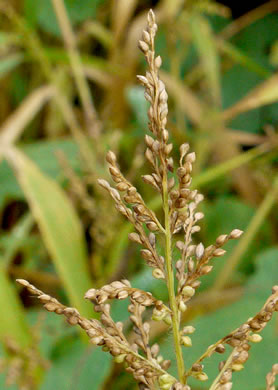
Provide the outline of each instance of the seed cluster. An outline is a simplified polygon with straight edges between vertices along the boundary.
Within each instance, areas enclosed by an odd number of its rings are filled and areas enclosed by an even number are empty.
[[[153,212],[148,208],[135,187],[127,181],[121,173],[117,165],[116,157],[113,152],[109,151],[107,154],[107,160],[109,164],[109,168],[113,181],[117,183],[116,188],[111,187],[109,183],[105,180],[101,179],[98,180],[99,184],[109,192],[115,203],[115,208],[128,219],[134,226],[136,232],[130,234],[129,239],[140,244],[145,248],[141,250],[142,256],[149,266],[155,268],[160,278],[164,278],[164,258],[157,253],[156,248],[156,235],[152,232],[163,230],[163,228]],[[146,233],[144,226],[146,226],[150,233]]]
[[[33,340],[31,348],[30,346],[23,348],[17,344],[14,340],[10,339],[5,339],[5,349],[7,353],[7,358],[0,359],[0,373],[5,372],[5,383],[7,386],[11,386],[17,383],[20,389],[37,389],[36,372],[41,369],[45,369],[49,368],[48,362],[41,357],[38,348],[38,340],[36,340],[36,334]]]
[[[188,217],[184,225],[185,232],[184,241],[177,241],[176,246],[181,253],[181,258],[177,261],[175,266],[176,270],[176,277],[178,281],[178,288],[177,301],[181,312],[186,310],[184,303],[190,299],[195,293],[195,289],[199,287],[201,283],[199,279],[202,276],[207,274],[212,271],[213,266],[209,264],[211,259],[223,256],[227,252],[222,247],[230,240],[239,238],[243,232],[238,229],[234,229],[229,235],[220,235],[216,240],[215,244],[208,246],[206,249],[203,244],[193,245],[192,242],[192,233],[194,233],[197,226],[194,224],[203,217],[203,214],[198,212],[194,214],[194,211],[197,205],[195,201],[189,204],[188,211]]]
[[[167,189],[169,193],[169,210],[171,229],[171,235],[184,231],[184,241],[177,241],[176,245],[181,253],[181,258],[176,263],[176,277],[178,282],[177,303],[178,309],[182,312],[186,310],[186,302],[191,298],[200,284],[199,278],[212,270],[213,266],[207,263],[214,257],[224,256],[225,250],[221,248],[228,240],[239,238],[243,232],[235,228],[229,235],[222,235],[218,237],[215,244],[205,248],[202,243],[196,245],[192,245],[192,235],[200,230],[199,221],[204,217],[203,213],[197,211],[197,207],[203,199],[203,195],[190,188],[192,180],[191,174],[196,157],[194,152],[189,152],[190,146],[186,142],[180,146],[180,153],[179,166],[176,171],[178,187],[175,187],[175,180],[173,176],[167,177]],[[169,172],[174,172],[174,163],[170,154],[172,150],[172,144],[168,143],[169,134],[166,128],[168,109],[167,101],[168,97],[164,83],[160,80],[158,72],[162,64],[161,56],[155,56],[154,39],[157,29],[154,14],[150,11],[148,17],[148,24],[147,29],[143,31],[142,38],[139,42],[139,47],[144,54],[149,68],[145,76],[136,76],[145,88],[145,96],[150,105],[148,113],[149,121],[149,129],[156,139],[146,134],[145,139],[147,147],[145,155],[154,170],[153,174],[143,176],[143,180],[161,193],[164,198],[162,185],[163,177]],[[151,254],[143,252],[143,256],[146,260],[150,258]],[[163,273],[164,259],[161,257],[162,263],[160,269]],[[163,275],[160,271],[156,273],[163,279]],[[134,241],[141,243],[137,236]]]
[[[249,318],[246,322],[213,345],[210,346],[197,362],[193,364],[189,371],[187,372],[187,376],[194,375],[195,365],[201,367],[202,374],[207,375],[202,371],[203,367],[202,362],[206,357],[210,357],[214,352],[223,354],[226,350],[225,344],[230,346],[233,348],[230,360],[221,362],[219,366],[220,375],[212,390],[230,390],[232,387],[232,373],[242,370],[249,357],[249,350],[251,347],[252,343],[257,343],[262,340],[262,336],[258,333],[262,331],[269,321],[271,320],[273,313],[278,311],[278,286],[274,286],[272,289],[272,293],[258,313],[253,317]]]
[[[160,300],[158,300],[149,292],[140,289],[132,288],[130,282],[127,280],[123,280],[119,281],[115,281],[108,285],[106,285],[99,289],[89,289],[85,295],[85,298],[90,300],[96,305],[102,304],[109,300],[113,299],[117,299],[121,300],[129,297],[132,301],[145,307],[154,306],[156,311],[163,312],[169,312],[169,308]]]
[[[152,300],[150,293],[142,293],[142,303],[138,295],[134,295],[135,289],[129,292],[130,301],[129,310],[134,327],[135,332],[137,336],[134,343],[130,345],[123,332],[123,322],[114,322],[110,314],[110,304],[105,303],[107,299],[118,296],[116,292],[112,292],[112,289],[124,291],[123,286],[129,287],[125,282],[117,282],[111,289],[107,288],[103,290],[89,290],[84,297],[93,301],[95,311],[101,314],[100,320],[83,318],[75,308],[67,307],[62,304],[56,299],[44,293],[32,285],[27,281],[19,278],[17,282],[26,287],[32,295],[36,296],[42,303],[46,310],[66,317],[67,322],[71,325],[79,325],[87,334],[92,344],[101,346],[104,351],[108,351],[115,359],[115,363],[127,362],[127,371],[132,373],[134,377],[139,383],[145,385],[141,388],[146,390],[154,388],[154,383],[162,377],[168,383],[172,384],[177,382],[175,378],[168,374],[165,369],[169,368],[170,361],[164,359],[159,353],[159,348],[157,344],[149,346],[149,333],[150,327],[148,323],[142,320],[142,315],[146,307],[160,301]],[[119,299],[123,299],[120,293]],[[163,307],[159,303],[157,307]]]
[[[276,375],[278,375],[278,364],[274,364],[272,367],[272,368],[271,372],[268,373],[266,377],[266,383],[267,385],[266,390],[275,390],[274,381],[275,383]]]

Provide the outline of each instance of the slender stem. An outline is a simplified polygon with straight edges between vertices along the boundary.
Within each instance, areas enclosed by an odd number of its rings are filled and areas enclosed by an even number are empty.
[[[237,352],[236,347],[231,353],[222,369],[221,370],[209,389],[210,390],[216,390],[218,386],[219,382],[220,379],[223,374],[229,367],[232,363],[234,356]]]
[[[53,7],[55,11],[56,15],[64,40],[68,53],[70,62],[77,87],[84,110],[88,124],[91,128],[92,134],[95,138],[99,135],[100,127],[100,123],[98,119],[96,111],[91,97],[90,91],[85,75],[84,75],[82,62],[78,51],[76,45],[76,41],[74,33],[68,17],[64,2],[63,0],[52,0]]]
[[[52,67],[37,35],[32,29],[26,27],[23,19],[15,13],[11,7],[5,5],[5,13],[13,24],[18,32],[23,36],[22,42],[30,54],[39,64],[42,71],[45,77],[53,87],[54,98],[63,116],[66,123],[79,147],[82,156],[90,168],[96,166],[96,159],[95,155],[91,149],[91,147],[88,143],[86,136],[84,135],[70,104],[62,89],[61,88],[56,76],[55,71]],[[90,173],[94,174],[95,172],[92,168]],[[0,3],[0,8],[3,6]]]
[[[164,174],[163,181],[163,204],[165,220],[165,239],[166,237],[165,255],[167,278],[167,283],[169,298],[169,302],[172,313],[172,322],[174,342],[176,357],[179,379],[183,385],[185,380],[184,375],[184,370],[185,370],[180,340],[179,323],[178,309],[177,307],[175,293],[174,278],[172,261],[171,242],[170,218],[169,214],[168,193],[167,176],[168,175]]]
[[[144,364],[150,367],[158,373],[162,375],[168,374],[172,379],[173,377],[168,372],[163,369],[157,364],[152,360],[149,360],[143,356],[131,349],[129,345],[126,345],[118,341],[112,336],[110,336],[107,332],[105,336],[111,340],[111,343],[113,343],[119,347],[120,349],[125,351],[126,353],[131,354],[137,359],[143,362],[144,362]]]
[[[206,351],[194,362],[190,369],[186,372],[185,376],[188,377],[192,375],[192,369],[193,365],[198,364],[199,364],[206,358],[210,356],[214,352],[216,347],[223,342],[224,339],[223,338],[219,340],[214,344],[208,347]]]

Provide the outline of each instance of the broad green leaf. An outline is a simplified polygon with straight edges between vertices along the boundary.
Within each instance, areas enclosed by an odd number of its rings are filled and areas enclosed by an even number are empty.
[[[78,148],[72,140],[68,139],[63,140],[55,141],[40,141],[27,145],[22,145],[21,150],[30,158],[31,158],[42,171],[52,178],[57,180],[61,174],[61,169],[55,154],[56,152],[61,150],[75,171],[80,167],[78,156]],[[0,180],[1,184],[0,197],[0,204],[4,202],[6,199],[13,198],[11,199],[23,198],[24,195],[10,167],[6,161],[2,161],[0,165]]]
[[[261,127],[265,124],[265,120],[269,121],[276,120],[271,117],[264,118],[262,110],[259,108],[264,104],[268,104],[272,102],[264,102],[257,100],[257,110],[253,107],[251,112],[246,111],[252,108],[247,106],[246,100],[244,103],[245,107],[241,106],[235,106],[238,101],[252,91],[250,90],[256,86],[263,80],[255,77],[254,72],[249,72],[241,66],[236,66],[224,74],[223,83],[223,93],[224,107],[231,107],[231,111],[228,110],[227,119],[229,120],[238,115],[232,122],[231,126],[240,129],[258,132]],[[260,18],[249,25],[241,31],[232,39],[233,47],[236,47],[241,52],[254,61],[263,68],[272,72],[272,68],[268,56],[270,47],[278,37],[276,26],[278,19],[277,13],[272,13]],[[260,73],[263,77],[263,72],[257,72],[258,76]],[[235,111],[232,110],[237,107]],[[275,110],[277,113],[277,106]]]
[[[0,249],[3,253],[1,260],[1,265],[7,269],[17,252],[21,247],[23,248],[28,246],[28,241],[33,239],[30,236],[30,231],[33,226],[33,217],[30,213],[26,213],[25,215],[20,218],[9,233],[3,234],[0,238]]]
[[[233,43],[247,54],[251,56],[262,64],[264,65],[268,65],[268,59],[269,49],[271,45],[278,37],[277,29],[278,17],[277,12],[274,12],[259,18],[255,21],[247,26],[239,33],[232,39]]]
[[[274,102],[278,101],[278,75],[275,74],[266,81],[259,85],[246,96],[241,100],[233,106],[229,108],[223,112],[223,119],[227,121],[231,120],[234,117],[243,112],[251,110],[265,105],[274,103]]]
[[[97,0],[93,1],[89,0],[82,0],[82,3],[75,0],[64,0],[71,23],[75,25],[89,18],[93,18],[95,16],[98,5],[104,1],[102,0]],[[39,9],[37,11],[37,23],[43,30],[47,32],[55,35],[60,37],[60,31],[52,5],[51,0],[41,0]],[[32,1],[36,4],[36,0]],[[28,11],[30,12],[31,7]]]
[[[101,388],[101,385],[109,373],[112,357],[107,353],[103,352],[100,348],[90,347],[86,347],[78,341],[76,340],[65,339],[56,352],[56,356],[52,356],[52,365],[49,371],[46,375],[44,382],[40,388],[40,390],[53,390],[54,388],[72,390],[76,389],[81,390],[97,390]]]
[[[247,205],[235,197],[222,197],[212,203],[206,203],[204,208],[205,222],[201,232],[202,236],[202,240],[207,245],[214,243],[217,237],[221,234],[227,234],[236,228],[245,231],[256,212],[254,208],[249,205]],[[271,242],[271,229],[266,220],[265,222],[260,228],[257,234],[257,239],[250,244],[244,253],[241,260],[239,271],[236,276],[241,277],[245,276],[251,272],[254,266],[254,261],[256,254]],[[218,271],[220,271],[224,265],[226,260],[230,257],[238,244],[238,240],[231,240],[224,247],[227,252],[223,257],[214,259],[212,263],[214,267],[213,271],[205,277],[202,278],[202,282],[201,289],[207,288],[214,281],[217,276]]]
[[[227,110],[235,105],[242,99],[262,82],[264,79],[256,73],[250,71],[244,67],[237,64],[223,74],[222,79],[222,86],[223,108]],[[258,132],[260,127],[260,109],[256,109],[249,112],[245,112],[235,118],[231,118],[232,120],[230,126],[234,128],[239,129],[250,132]]]
[[[31,335],[26,321],[24,315],[24,310],[21,303],[16,291],[15,286],[9,279],[6,273],[6,271],[1,263],[2,259],[0,257],[0,305],[1,309],[0,334],[0,340],[3,341],[9,338],[15,341],[20,347],[25,347],[31,343]]]
[[[215,283],[214,288],[219,290],[225,286],[229,278],[235,273],[237,269],[239,264],[242,263],[243,258],[248,250],[258,238],[258,234],[265,222],[273,206],[276,202],[278,193],[278,177],[274,180],[273,187],[268,191],[263,200],[258,207],[254,215],[248,224],[248,225],[242,238],[241,238],[233,252],[231,253],[225,263],[224,263]],[[266,244],[266,240],[264,240],[264,245]]]
[[[26,315],[29,323],[31,327],[35,327],[40,322],[40,333],[39,348],[41,353],[43,357],[50,360],[54,357],[56,349],[60,347],[58,346],[65,343],[65,340],[72,340],[72,338],[77,336],[77,328],[69,325],[65,320],[64,316],[59,316],[54,313],[47,313],[43,307],[39,306],[36,310],[32,309],[27,311]]]
[[[24,15],[26,20],[32,27],[36,28],[37,21],[38,17],[39,7],[40,9],[40,3],[36,1],[32,0],[24,0]]]
[[[16,385],[12,385],[7,388],[6,382],[6,378],[5,373],[0,373],[0,387],[1,389],[14,390],[19,390],[17,386]]]
[[[243,296],[239,301],[216,311],[209,315],[197,319],[191,323],[197,330],[192,336],[193,345],[189,350],[185,348],[184,355],[185,363],[187,368],[211,345],[242,324],[250,317],[255,315],[261,308],[268,297],[271,293],[271,287],[277,283],[278,267],[278,252],[277,248],[272,248],[259,253],[257,260],[257,268],[256,272],[249,280]],[[276,323],[277,312],[271,321],[261,333],[263,339],[261,343],[257,344],[252,344],[250,351],[250,357],[245,364],[245,368],[241,372],[233,374],[234,389],[255,390],[261,390],[265,389],[265,376],[270,370],[273,364],[277,362],[277,348],[273,347],[278,344]],[[209,377],[209,381],[204,383],[191,379],[189,384],[198,388],[203,388],[208,389],[213,380],[218,373],[217,367],[220,360],[224,360],[227,356],[214,354],[211,358],[206,359],[204,362],[205,366],[204,370]],[[161,351],[164,357],[174,359],[173,350],[171,347],[171,339],[165,341]]]
[[[56,182],[44,175],[30,159],[17,149],[12,148],[7,151],[7,158],[12,165],[16,172],[18,181],[29,204],[30,208],[42,234],[42,238],[50,254],[72,304],[85,316],[92,316],[92,311],[89,305],[83,298],[85,291],[91,287],[91,283],[88,268],[88,261],[85,242],[81,224],[69,200],[66,195]]]
[[[0,60],[0,79],[4,77],[7,73],[11,71],[23,62],[24,56],[20,53],[13,53],[15,54],[11,54],[1,59]]]
[[[134,87],[129,87],[126,91],[126,93],[127,99],[136,117],[136,119],[138,123],[143,129],[147,129],[148,123],[147,111],[148,111],[149,104],[146,100],[144,96],[144,90],[142,87],[138,86],[132,86]]]

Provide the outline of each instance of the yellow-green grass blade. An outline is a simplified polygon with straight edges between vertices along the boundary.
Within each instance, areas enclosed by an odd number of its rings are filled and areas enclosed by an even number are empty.
[[[81,224],[72,205],[64,192],[57,183],[43,174],[33,162],[17,149],[11,147],[6,152],[6,157],[15,170],[18,181],[26,197],[33,215],[39,227],[44,242],[55,265],[57,271],[72,305],[78,309],[82,315],[90,317],[92,313],[90,306],[83,298],[85,292],[92,287],[88,269],[88,260],[85,242]]]
[[[207,20],[198,13],[194,13],[191,18],[191,23],[190,23],[192,34],[193,42],[198,52],[206,79],[207,79],[207,84],[210,91],[213,102],[217,108],[221,103],[220,71],[219,56],[218,51],[215,39],[212,32],[209,24]]]
[[[278,74],[276,73],[265,81],[257,86],[242,99],[238,102],[224,111],[222,115],[223,120],[227,122],[243,112],[249,111],[265,105],[270,104],[277,102],[278,98]]]
[[[245,67],[251,71],[262,77],[266,79],[272,75],[272,72],[268,70],[268,69],[257,62],[250,56],[249,56],[243,52],[245,51],[240,50],[239,48],[227,41],[219,39],[217,39],[217,45],[220,51],[225,55],[235,62]]]
[[[0,339],[3,343],[8,340],[14,340],[18,346],[24,348],[31,344],[31,336],[26,320],[25,322],[24,311],[17,294],[15,287],[9,279],[6,273],[6,271],[2,264],[0,264],[0,304],[1,310],[0,333]]]

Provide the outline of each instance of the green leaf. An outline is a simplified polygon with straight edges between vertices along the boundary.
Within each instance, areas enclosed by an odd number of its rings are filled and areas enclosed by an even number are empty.
[[[278,249],[269,249],[260,253],[257,259],[258,263],[258,268],[257,272],[249,281],[244,295],[242,299],[236,303],[198,321],[194,325],[197,330],[193,338],[193,346],[195,340],[196,348],[193,354],[201,353],[206,343],[211,344],[258,312],[271,292],[271,287],[277,283],[278,267]],[[245,369],[241,372],[233,375],[234,388],[249,390],[265,388],[265,376],[271,368],[273,364],[277,362],[277,352],[273,346],[277,344],[277,332],[275,329],[275,316],[262,332],[263,340],[260,344],[253,344],[250,353],[250,358],[245,365]],[[210,329],[210,332],[205,332],[205,329]],[[251,374],[256,372],[256,376]],[[208,375],[212,372],[211,368]]]
[[[216,238],[221,234],[227,234],[236,228],[245,231],[250,221],[255,213],[255,209],[249,205],[247,205],[235,197],[226,197],[228,196],[217,199],[218,200],[212,203],[206,203],[203,211],[204,211],[206,218],[206,226],[204,226],[202,233],[202,239],[207,246],[214,243]],[[252,242],[244,253],[239,270],[245,275],[249,273],[253,270],[255,257],[259,251],[263,249],[266,245],[270,244],[271,238],[271,231],[270,227],[266,221],[261,227],[258,232],[257,239]],[[210,274],[203,278],[202,285],[202,289],[209,286],[216,277],[218,272],[223,266],[226,260],[232,253],[234,249],[238,244],[237,240],[231,240],[224,247],[227,252],[224,256],[218,259],[214,259],[213,263],[214,269]],[[222,218],[224,214],[226,218]]]
[[[77,340],[64,340],[64,343],[60,345],[60,350],[56,351],[56,356],[53,356],[51,368],[47,374],[40,390],[53,390],[54,388],[72,390],[76,389],[81,390],[97,390],[101,388],[101,385],[109,373],[111,364],[111,356],[107,353],[103,352],[100,348],[91,347],[87,348]]]
[[[272,74],[270,70],[256,62],[253,58],[247,55],[242,51],[234,45],[233,45],[227,41],[223,40],[219,40],[218,45],[222,52],[233,60],[234,62],[239,64],[246,68],[250,71],[255,73],[259,76],[265,78],[269,77]]]
[[[36,26],[40,4],[39,2],[32,0],[24,0],[24,14],[25,18],[28,22],[28,23],[34,27]]]
[[[11,54],[0,60],[0,79],[4,77],[7,73],[11,71],[23,62],[24,56],[20,53],[13,53],[15,54]]]
[[[57,315],[54,313],[46,313],[45,309],[39,306],[37,310],[28,310],[26,314],[29,323],[31,327],[36,327],[37,324],[40,323],[40,332],[39,349],[43,357],[50,360],[54,357],[56,350],[60,348],[60,344],[65,344],[65,340],[66,341],[77,335],[77,328],[71,326],[66,322],[64,317]]]
[[[250,24],[239,33],[233,38],[233,43],[234,43],[247,54],[251,56],[262,64],[268,64],[268,56],[270,45],[276,40],[278,36],[276,27],[278,22],[278,16],[276,12],[274,12],[263,17]]]
[[[81,2],[74,0],[64,0],[65,6],[66,6],[70,21],[74,25],[83,21],[89,18],[93,18],[95,16],[97,8],[104,0],[83,0]],[[55,13],[53,9],[51,0],[40,0],[40,6],[37,12],[37,23],[43,30],[47,32],[55,35],[60,37],[60,29],[57,22]],[[33,0],[34,4],[38,1]],[[31,8],[29,8],[30,13]]]
[[[41,170],[53,179],[58,179],[61,174],[61,169],[56,158],[55,153],[60,150],[64,153],[71,166],[76,170],[80,167],[78,156],[78,148],[72,140],[68,139],[56,141],[43,141],[35,142],[31,144],[22,146],[21,149],[26,155],[34,161]],[[23,193],[10,167],[7,162],[3,161],[0,165],[0,179],[1,185],[0,200],[0,204],[4,202],[8,198],[23,198]]]
[[[0,373],[0,388],[3,389],[7,389],[6,381],[6,377],[5,373]],[[19,390],[17,386],[16,385],[12,385],[8,387],[8,390]]]
[[[243,296],[239,301],[223,308],[209,315],[197,319],[191,324],[196,328],[196,332],[192,336],[193,347],[184,351],[184,355],[185,363],[187,368],[211,345],[242,324],[250,317],[255,315],[261,308],[268,297],[271,293],[271,287],[277,283],[278,267],[278,248],[271,248],[259,253],[257,260],[257,271],[249,280]],[[273,347],[277,344],[277,330],[274,316],[272,320],[261,333],[263,339],[261,343],[252,345],[250,352],[250,357],[245,364],[245,368],[241,372],[233,374],[234,389],[254,390],[255,389],[265,389],[265,376],[270,370],[273,364],[277,362],[277,349]],[[208,388],[218,373],[217,367],[220,360],[226,359],[226,356],[214,354],[211,358],[206,359],[204,362],[205,366],[204,371],[209,375],[209,381],[203,384],[193,379],[190,379],[189,385],[193,384],[199,388]],[[165,358],[174,358],[170,342],[168,339],[164,344],[161,351]]]
[[[18,250],[22,248],[23,254],[28,246],[29,241],[33,242],[30,232],[33,226],[33,216],[29,213],[27,213],[21,217],[14,226],[8,233],[1,235],[0,240],[0,249],[3,253],[1,261],[1,265],[7,269],[14,258]],[[38,248],[36,248],[37,253]]]
[[[7,151],[6,156],[16,171],[18,182],[19,182],[29,204],[30,208],[42,234],[42,238],[50,254],[72,304],[85,316],[89,317],[93,314],[90,305],[83,298],[84,294],[91,286],[91,282],[88,269],[88,260],[86,250],[86,246],[81,224],[69,200],[66,195],[56,182],[44,175],[30,159],[17,149],[12,148]]]
[[[20,347],[25,347],[31,344],[31,335],[29,331],[28,325],[25,319],[24,314],[24,310],[21,303],[16,291],[15,286],[9,279],[3,266],[0,263],[0,304],[2,316],[0,323],[0,339],[1,341],[5,340],[9,338],[15,341]]]
[[[144,96],[144,88],[143,88],[139,86],[135,86],[127,88],[126,93],[127,99],[136,117],[137,122],[140,127],[146,129],[148,126],[148,120],[147,113],[149,105]]]
[[[235,65],[225,73],[222,78],[222,87],[223,107],[225,108],[233,106],[245,96],[264,79],[255,73],[250,71],[244,67],[240,65]],[[249,132],[253,132],[257,133],[261,125],[260,116],[260,109],[256,109],[249,112],[245,112],[241,114],[237,117],[232,120],[230,124],[232,128],[243,130]]]
[[[228,109],[223,113],[223,117],[225,120],[229,120],[234,117],[243,112],[255,109],[268,104],[272,104],[278,101],[278,89],[277,87],[278,77],[276,74],[270,78],[263,83],[259,85],[246,96],[241,100],[233,106]]]

